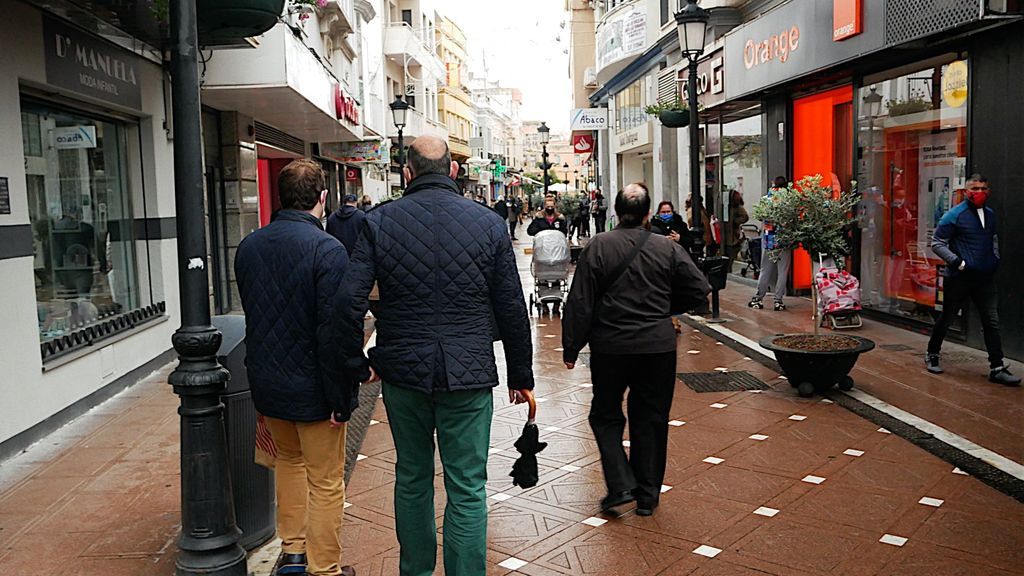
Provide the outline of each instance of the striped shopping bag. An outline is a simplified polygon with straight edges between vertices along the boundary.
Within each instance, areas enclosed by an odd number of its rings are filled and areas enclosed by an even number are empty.
[[[256,463],[271,470],[274,470],[277,454],[277,449],[270,431],[262,414],[257,413],[255,441],[255,452],[254,459]]]

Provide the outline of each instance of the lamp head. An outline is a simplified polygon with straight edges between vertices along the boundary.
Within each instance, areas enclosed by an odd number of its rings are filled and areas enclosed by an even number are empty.
[[[399,129],[403,129],[406,124],[406,120],[407,112],[410,106],[408,103],[403,100],[401,95],[397,95],[394,101],[389,106],[392,112],[394,125]]]
[[[550,128],[546,126],[546,122],[541,122],[541,123],[537,130],[540,136],[541,143],[545,145],[549,143],[550,137]]]
[[[677,26],[680,47],[684,55],[690,60],[694,60],[704,52],[706,37],[706,30],[709,19],[708,12],[697,5],[697,0],[688,0],[686,5],[674,15]]]

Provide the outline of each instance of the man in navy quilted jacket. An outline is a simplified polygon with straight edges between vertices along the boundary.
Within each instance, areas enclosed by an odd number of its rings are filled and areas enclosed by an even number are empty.
[[[925,360],[927,371],[934,373],[943,373],[939,363],[940,349],[950,323],[957,317],[969,298],[980,315],[990,365],[989,381],[1010,386],[1020,386],[1021,378],[1011,374],[1004,361],[998,324],[997,297],[995,274],[1000,260],[995,213],[985,205],[990,192],[987,179],[979,174],[973,174],[967,182],[967,198],[944,215],[935,230],[931,246],[934,252],[946,262],[943,310],[932,331]]]
[[[478,576],[486,573],[487,495],[485,489],[494,388],[499,383],[493,341],[503,340],[510,402],[527,402],[534,386],[530,327],[521,283],[506,222],[490,208],[463,197],[454,179],[458,169],[444,141],[433,137],[419,137],[410,146],[406,171],[407,188],[402,198],[368,212],[362,236],[357,243],[343,287],[351,309],[343,320],[349,324],[343,348],[348,370],[361,382],[382,379],[384,402],[397,453],[394,506],[402,576],[430,576],[436,563],[436,530],[434,509],[434,475],[435,433],[445,477],[444,568],[448,576]],[[368,360],[361,353],[362,322],[368,307],[367,298],[376,281],[379,291],[379,307],[374,314],[377,338]]]
[[[339,534],[345,501],[344,478],[346,423],[356,403],[358,382],[347,379],[336,353],[339,335],[332,311],[349,260],[344,246],[320,227],[327,193],[325,174],[318,163],[306,159],[290,162],[280,173],[278,185],[282,207],[273,222],[243,239],[236,254],[235,271],[246,320],[247,372],[256,409],[264,415],[278,452],[276,462],[277,532],[282,541],[283,552],[273,576],[290,574],[327,576],[354,575],[352,567],[340,565],[341,547]]]

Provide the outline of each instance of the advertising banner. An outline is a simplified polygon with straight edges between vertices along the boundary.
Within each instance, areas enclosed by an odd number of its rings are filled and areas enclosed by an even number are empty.
[[[573,109],[570,114],[570,130],[605,130],[608,126],[608,112],[607,108],[583,108],[579,109]]]
[[[360,141],[356,142],[321,143],[319,152],[324,156],[342,163],[387,163],[387,152],[380,141]]]
[[[596,67],[598,71],[614,62],[643,51],[646,44],[646,7],[634,7],[630,9],[625,9],[611,16],[598,28],[597,37]]]

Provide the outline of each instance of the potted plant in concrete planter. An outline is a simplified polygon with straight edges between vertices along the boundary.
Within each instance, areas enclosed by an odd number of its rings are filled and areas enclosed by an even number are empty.
[[[658,117],[660,122],[667,128],[681,128],[689,125],[689,110],[685,102],[678,98],[674,101],[669,103],[660,103],[647,106],[644,110],[646,114]]]
[[[818,262],[829,259],[839,262],[849,253],[847,230],[857,198],[852,192],[835,190],[830,185],[823,185],[821,174],[804,178],[763,198],[754,208],[754,216],[763,221],[773,222],[775,226],[776,248],[768,251],[768,257],[777,260],[783,252],[801,246]],[[760,344],[775,353],[777,361],[791,384],[804,398],[837,384],[842,390],[853,388],[853,380],[849,375],[860,353],[874,349],[874,343],[860,336],[821,334],[817,287],[812,283],[814,333],[780,334],[762,338]]]

